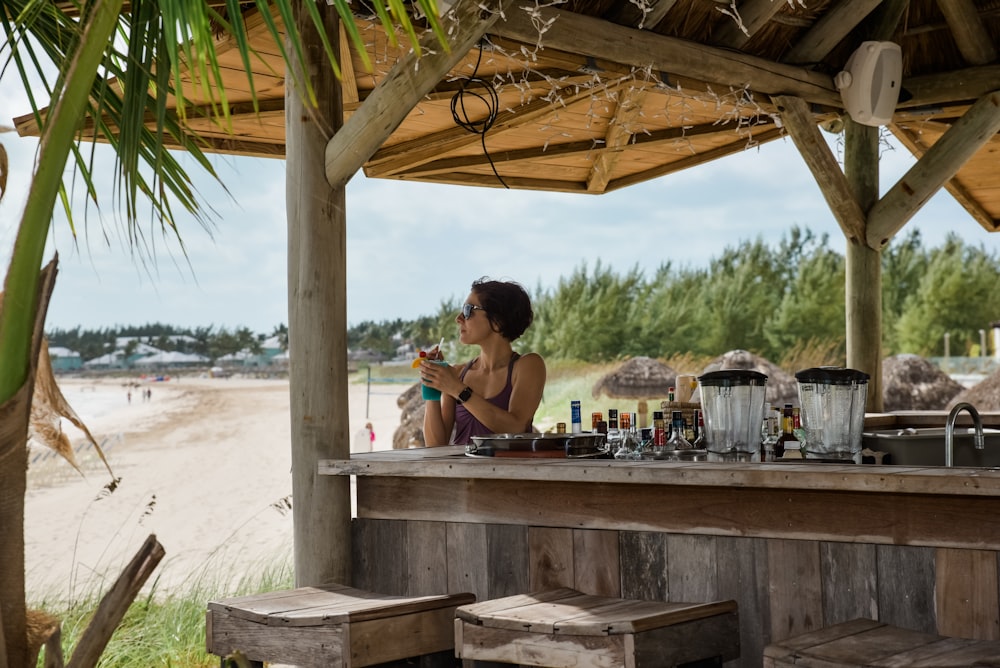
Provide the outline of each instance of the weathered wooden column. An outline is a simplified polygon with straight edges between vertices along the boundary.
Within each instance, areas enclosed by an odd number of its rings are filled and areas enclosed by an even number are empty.
[[[320,458],[349,458],[346,290],[346,186],[331,187],[325,176],[324,155],[326,144],[344,122],[340,86],[327,59],[315,27],[304,9],[296,4],[296,24],[302,37],[304,62],[297,64],[294,51],[289,50],[290,68],[286,81],[286,203],[288,223],[288,283],[291,429],[295,579],[297,586],[350,581],[350,478],[316,474]],[[319,2],[327,36],[336,45],[338,38],[338,19],[334,7]],[[307,92],[298,88],[307,79],[313,86],[318,107],[311,106]]]
[[[883,409],[881,364],[882,336],[882,287],[881,252],[866,245],[866,237],[848,237],[846,245],[846,284],[845,289],[847,366],[869,373],[869,379],[866,410],[880,413]],[[863,211],[869,211],[879,198],[879,181],[878,128],[861,125],[847,118],[845,129],[845,175],[855,200]]]

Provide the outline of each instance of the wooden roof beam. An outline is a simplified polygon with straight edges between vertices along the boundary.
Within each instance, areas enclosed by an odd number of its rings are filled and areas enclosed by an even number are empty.
[[[675,73],[720,86],[741,88],[747,86],[758,93],[795,95],[813,103],[842,107],[840,95],[834,86],[831,76],[799,67],[777,63],[738,52],[624,27],[605,21],[573,13],[546,8],[536,8],[529,12],[516,8],[506,14],[506,20],[496,22],[489,32],[530,44],[540,43],[544,46],[641,68],[651,67],[655,71]],[[535,19],[545,26],[544,34],[540,36]]]
[[[941,186],[954,177],[965,163],[1000,131],[1000,90],[981,97],[917,162],[870,210],[868,215],[867,242],[870,248],[881,250],[903,226],[937,191]]]
[[[746,0],[737,7],[739,22],[734,16],[718,30],[718,37],[714,40],[718,46],[735,49],[742,49],[751,38],[777,14],[785,6],[783,2],[772,0]]]
[[[866,216],[856,199],[843,172],[821,133],[807,103],[802,99],[790,96],[775,96],[774,100],[781,115],[783,124],[813,175],[845,236],[851,243],[865,242]]]
[[[399,60],[366,100],[362,107],[348,118],[341,129],[331,138],[326,148],[325,159],[327,181],[335,188],[345,184],[376,151],[427,93],[459,62],[464,58],[491,25],[498,20],[504,11],[509,11],[514,0],[492,0],[487,11],[482,11],[480,0],[458,0],[450,13],[443,17],[445,32],[450,35],[450,50],[442,49],[434,35],[424,36],[422,43],[423,56],[418,57],[412,50]]]
[[[930,146],[921,140],[921,136],[917,128],[925,130],[929,127],[934,129],[943,134],[951,126],[929,122],[921,122],[917,124],[895,122],[889,126],[895,137],[918,159],[922,158]],[[1000,231],[1000,219],[994,219],[969,193],[956,177],[946,183],[944,187],[975,220],[990,233]],[[914,128],[908,127],[914,124]]]
[[[646,91],[643,86],[631,86],[622,90],[613,116],[609,123],[605,137],[604,148],[597,156],[592,165],[586,183],[588,192],[603,192],[609,182],[615,166],[622,154],[621,148],[627,144],[635,134],[633,130],[636,120],[641,114]]]
[[[997,51],[973,3],[969,0],[936,0],[955,39],[960,52],[967,62],[972,65],[984,65],[995,61],[997,57]]]
[[[821,16],[809,30],[793,47],[789,52],[782,57],[782,62],[806,65],[812,65],[821,61],[858,25],[880,4],[883,0],[842,0],[835,8]],[[780,1],[773,4],[781,5]]]
[[[897,105],[897,109],[910,109],[919,107],[941,105],[962,101],[977,99],[997,89],[997,83],[1000,79],[1000,65],[986,65],[919,77],[904,78],[902,85],[913,97]]]

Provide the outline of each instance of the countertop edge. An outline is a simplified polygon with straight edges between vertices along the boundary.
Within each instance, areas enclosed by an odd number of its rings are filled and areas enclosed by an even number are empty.
[[[507,459],[465,457],[463,447],[451,446],[358,454],[348,459],[323,459],[318,462],[319,475],[375,477],[414,477],[573,482],[718,487],[734,487],[963,496],[1000,496],[1000,469],[917,467],[791,463],[640,462],[596,459],[585,460]]]

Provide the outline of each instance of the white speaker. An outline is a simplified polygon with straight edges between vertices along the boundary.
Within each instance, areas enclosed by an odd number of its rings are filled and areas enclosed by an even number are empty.
[[[890,42],[866,41],[861,44],[848,59],[844,69],[834,77],[834,83],[839,90],[846,110],[854,121],[869,126],[880,126],[890,122],[899,97],[902,67],[901,49],[897,44]]]

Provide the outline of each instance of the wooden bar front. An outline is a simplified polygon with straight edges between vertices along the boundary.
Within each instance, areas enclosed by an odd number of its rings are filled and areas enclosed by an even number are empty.
[[[481,600],[564,586],[597,595],[678,602],[735,599],[739,604],[741,659],[726,665],[760,667],[765,644],[862,616],[917,631],[977,639],[1000,639],[1000,586],[997,581],[1000,546],[1000,471],[855,465],[619,462],[612,460],[525,460],[469,458],[460,447],[374,453],[320,463],[320,474],[357,476],[357,516],[353,525],[353,586],[392,595],[410,596],[471,591]]]

